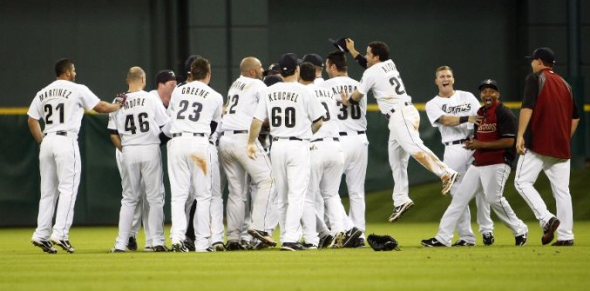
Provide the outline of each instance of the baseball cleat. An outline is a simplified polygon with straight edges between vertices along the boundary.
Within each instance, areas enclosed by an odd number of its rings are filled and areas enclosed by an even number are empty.
[[[445,195],[450,191],[452,186],[457,179],[459,174],[457,172],[451,173],[448,172],[442,176],[443,187],[441,192],[444,196]]]
[[[456,242],[456,243],[451,246],[456,247],[461,247],[465,246],[470,247],[475,246],[475,243],[471,243],[466,241],[462,239],[461,239]]]
[[[123,253],[127,251],[119,249],[118,249],[114,247],[110,250],[110,253]]]
[[[357,248],[364,248],[366,247],[365,243],[365,239],[363,237],[359,237],[356,241],[356,243],[354,247]]]
[[[422,239],[421,244],[426,247],[445,247],[445,245],[440,242],[435,238],[429,238],[431,239],[423,240]]]
[[[329,234],[322,236],[320,236],[320,238],[318,246],[320,248],[330,248],[334,245],[335,241],[335,237]]]
[[[170,251],[167,247],[163,245],[158,245],[160,246],[153,246],[152,248],[153,252],[168,252]]]
[[[238,251],[245,250],[245,249],[239,242],[234,240],[229,240],[231,241],[228,241],[225,247],[226,250],[229,251]]]
[[[488,246],[492,245],[495,241],[493,234],[491,232],[487,232],[482,234],[482,240],[484,245]]]
[[[134,236],[130,236],[128,240],[127,249],[131,251],[137,251],[138,247],[137,241],[135,237]]]
[[[356,242],[358,238],[362,235],[362,231],[355,227],[353,227],[353,228],[346,232],[345,234],[345,238],[343,242],[342,247],[347,248],[352,248],[356,246]]]
[[[273,247],[277,245],[276,241],[274,241],[274,240],[270,234],[264,231],[257,230],[253,229],[249,229],[248,232],[251,236]]]
[[[182,241],[177,243],[173,243],[171,247],[172,252],[189,252],[189,250]],[[154,251],[155,251],[156,247],[153,247]]]
[[[310,243],[303,243],[302,246],[308,250],[317,250],[318,248],[319,247],[315,245]]]
[[[412,207],[414,206],[414,205],[413,201],[409,201],[405,203],[396,207],[394,207],[394,209],[391,215],[388,220],[388,221],[392,223],[396,221],[407,211]]]
[[[183,242],[184,247],[189,251],[195,251],[195,246],[193,238],[187,237],[186,238]]]
[[[214,251],[225,251],[225,248],[222,242],[220,241],[213,243],[211,247],[213,250]]]
[[[31,241],[33,245],[40,248],[45,252],[51,254],[56,254],[57,252],[57,251],[49,241],[45,241],[41,240],[38,241],[33,239]]]
[[[51,241],[53,244],[58,246],[69,253],[74,253],[75,250],[68,240],[61,240],[51,239]]]
[[[574,246],[574,240],[557,240],[556,242],[551,245],[553,246]]]
[[[515,245],[518,246],[522,246],[526,245],[527,241],[528,232],[524,234],[517,236],[515,236]]]
[[[287,243],[283,243],[280,249],[282,251],[302,251],[307,249],[300,243],[299,242],[293,243],[285,242]]]
[[[556,217],[552,217],[543,227],[543,235],[541,240],[543,245],[549,244],[554,238],[554,233],[558,228],[560,224],[560,222]]]

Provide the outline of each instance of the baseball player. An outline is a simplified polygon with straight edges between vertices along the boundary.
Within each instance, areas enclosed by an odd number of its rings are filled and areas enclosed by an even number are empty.
[[[314,84],[319,85],[324,82],[324,80],[322,76],[322,72],[324,69],[324,62],[321,56],[317,54],[313,53],[309,54],[308,54],[303,57],[302,62],[308,62],[314,65],[315,71],[315,77]]]
[[[296,54],[288,53],[280,56],[279,65],[284,82],[275,84],[267,89],[257,107],[250,129],[247,149],[248,155],[251,159],[261,159],[256,141],[264,120],[268,118],[270,125],[270,133],[274,140],[271,149],[272,170],[278,192],[278,203],[279,221],[281,232],[281,250],[293,251],[306,250],[299,242],[298,230],[302,216],[304,200],[309,181],[310,169],[310,140],[312,136],[322,126],[322,118],[326,113],[323,107],[315,97],[311,89],[297,82],[300,70]]]
[[[409,197],[409,185],[407,168],[410,155],[428,170],[440,177],[443,183],[442,193],[443,195],[449,192],[458,175],[458,173],[439,160],[437,156],[428,148],[424,144],[419,135],[419,121],[420,117],[418,111],[411,102],[411,98],[407,93],[399,72],[393,62],[389,57],[389,47],[384,43],[377,40],[368,44],[366,58],[368,68],[364,73],[359,86],[349,98],[345,90],[341,93],[343,104],[348,106],[358,104],[367,93],[372,90],[380,110],[389,120],[388,126],[390,131],[389,144],[389,160],[395,185],[393,193],[394,210],[388,221],[395,222],[405,212],[415,204]]]
[[[344,91],[350,94],[359,87],[359,82],[349,77],[347,71],[348,67],[346,57],[344,53],[340,51],[335,51],[327,54],[326,67],[326,71],[330,78],[319,86],[329,89],[336,96],[339,109],[336,119],[338,122],[340,143],[344,153],[344,170],[350,203],[349,216],[354,226],[361,230],[363,234],[359,238],[356,245],[360,247],[364,247],[364,234],[366,225],[365,218],[365,189],[364,185],[366,176],[366,171],[368,163],[368,148],[369,142],[366,135],[367,127],[366,113],[367,103],[366,97],[358,103],[350,106],[345,106],[340,98],[340,92]]]
[[[426,103],[426,112],[432,126],[439,129],[445,149],[444,156],[444,162],[460,174],[450,191],[451,195],[455,195],[465,173],[473,161],[473,151],[464,148],[463,144],[473,136],[473,124],[482,120],[477,114],[480,104],[474,95],[468,92],[454,89],[453,85],[455,81],[452,69],[447,66],[441,66],[435,70],[435,83],[439,90],[438,95]],[[490,217],[489,206],[485,201],[483,194],[475,195],[478,212],[477,220],[483,237],[484,245],[490,245],[494,243],[493,230],[493,223]],[[471,218],[469,208],[466,208],[457,225],[457,231],[460,239],[452,246],[475,246],[475,238],[471,226]]]
[[[499,100],[500,95],[496,81],[488,79],[481,82],[479,86],[480,96],[484,104],[476,113],[484,118],[475,127],[475,138],[465,142],[465,149],[474,150],[474,164],[469,167],[457,192],[453,195],[451,203],[445,212],[440,223],[438,234],[433,238],[421,241],[423,246],[431,247],[450,246],[454,230],[459,220],[463,216],[470,201],[478,192],[483,192],[486,200],[500,219],[514,233],[516,246],[524,246],[527,241],[528,227],[515,214],[508,202],[503,196],[504,185],[510,173],[511,165],[515,156],[514,147],[516,128],[516,118],[509,108],[503,105]]]
[[[514,183],[517,190],[531,208],[543,229],[542,244],[546,245],[553,241],[555,230],[559,238],[552,246],[574,246],[572,201],[569,189],[570,171],[570,140],[577,128],[580,118],[576,104],[573,99],[571,87],[564,79],[552,70],[555,63],[555,55],[550,48],[538,48],[527,58],[531,60],[532,73],[526,77],[524,95],[520,115],[516,147],[520,155]],[[556,216],[551,213],[538,192],[533,186],[541,170],[545,173],[549,179],[557,211]]]
[[[338,247],[348,247],[357,243],[357,239],[363,233],[358,229],[350,224],[347,229],[344,223],[345,213],[338,193],[344,162],[344,154],[340,145],[339,129],[336,117],[341,107],[336,103],[340,96],[327,89],[314,85],[315,69],[313,64],[305,62],[300,67],[300,83],[312,89],[317,99],[327,112],[322,119],[322,126],[311,138],[310,156],[311,160],[311,172],[305,201],[302,221],[304,246],[309,249],[317,249],[320,241],[316,226],[323,223],[323,214],[316,217],[316,203],[318,195],[325,206],[328,219],[330,223],[331,231],[330,235],[334,236]],[[348,229],[349,236],[344,234]],[[317,218],[321,221],[316,222]],[[320,230],[324,227],[320,226]]]
[[[45,252],[52,254],[58,252],[52,245],[57,245],[69,253],[76,251],[69,241],[69,230],[73,221],[74,208],[80,180],[81,164],[80,153],[77,139],[84,111],[92,109],[100,113],[108,113],[113,112],[121,108],[122,104],[112,104],[102,101],[84,85],[75,83],[76,72],[74,64],[70,59],[59,59],[55,65],[56,80],[38,92],[34,98],[28,110],[28,123],[29,129],[34,139],[40,146],[39,158],[41,182],[41,193],[37,223],[37,227],[31,239],[33,245],[40,248]],[[39,122],[42,118],[45,125],[42,130]],[[52,229],[52,223],[55,212],[55,222]]]
[[[211,193],[212,195],[210,209],[211,223],[210,221],[211,235],[210,244],[213,251],[225,251],[224,242],[224,236],[225,230],[223,221],[224,217],[223,197],[222,196],[224,187],[226,182],[226,178],[220,162],[220,157],[217,146],[219,139],[219,128],[214,132],[212,133],[209,142],[209,147],[211,166],[210,168],[211,172],[210,176],[211,178]]]
[[[245,203],[249,189],[248,175],[256,187],[256,195],[251,197],[252,210],[251,215],[251,222],[247,233],[272,247],[277,244],[269,233],[274,225],[269,214],[272,200],[276,197],[276,190],[273,178],[270,159],[259,140],[256,140],[256,146],[258,159],[253,160],[249,158],[244,150],[244,146],[248,139],[248,124],[252,119],[257,106],[267,87],[261,80],[263,71],[261,62],[256,57],[245,57],[240,64],[241,76],[233,82],[228,92],[228,100],[223,119],[219,149],[223,166],[227,179],[229,192],[227,206],[227,218],[228,244],[238,242],[245,216]]]
[[[194,222],[195,234],[195,251],[200,252],[213,251],[209,246],[209,241],[211,234],[210,226],[211,180],[209,176],[210,168],[209,137],[221,120],[223,101],[221,95],[208,86],[211,76],[211,70],[209,61],[203,58],[198,58],[191,64],[191,79],[185,84],[175,88],[172,94],[169,108],[171,119],[169,132],[173,138],[168,142],[168,169],[171,187],[171,202],[172,224],[171,233],[173,250],[177,252],[187,252],[184,242],[187,225],[186,204],[189,199],[189,191],[194,190],[197,203]]]
[[[159,135],[163,126],[169,122],[169,118],[157,97],[143,90],[145,86],[145,72],[139,67],[131,67],[127,74],[127,82],[129,86],[126,102],[121,110],[111,115],[108,127],[111,132],[111,139],[114,145],[122,152],[121,165],[122,178],[126,180],[126,187],[124,187],[119,220],[119,233],[115,242],[112,252],[124,252],[127,248],[128,241],[133,221],[133,217],[142,193],[140,192],[142,183],[145,193],[145,199],[149,205],[148,220],[149,230],[148,234],[152,245],[152,250],[156,252],[166,252],[163,226],[164,218],[163,206],[164,202],[163,170],[162,170]]]

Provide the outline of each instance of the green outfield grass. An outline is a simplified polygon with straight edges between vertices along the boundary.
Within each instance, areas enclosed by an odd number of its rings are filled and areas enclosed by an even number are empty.
[[[536,222],[529,222],[529,243],[524,247],[514,247],[514,237],[503,225],[496,225],[496,243],[490,247],[481,246],[479,238],[477,247],[449,248],[427,248],[420,246],[420,240],[434,236],[439,225],[430,222],[418,223],[400,221],[395,224],[368,224],[367,233],[392,234],[400,243],[401,251],[375,252],[369,248],[291,252],[281,252],[276,248],[259,251],[204,253],[147,253],[142,251],[112,254],[107,252],[112,247],[117,231],[116,227],[72,227],[71,240],[76,248],[76,254],[68,254],[61,250],[55,255],[49,255],[32,246],[29,240],[34,229],[0,229],[0,290],[238,290],[520,290],[587,290],[590,272],[590,222],[575,222],[576,246],[565,248],[542,246],[540,242],[541,230]],[[143,234],[139,234],[139,244],[143,246]]]

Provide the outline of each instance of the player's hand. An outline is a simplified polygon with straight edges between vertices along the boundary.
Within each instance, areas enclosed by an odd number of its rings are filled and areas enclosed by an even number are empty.
[[[469,150],[473,150],[478,149],[482,147],[482,143],[476,139],[469,139],[471,140],[467,140],[464,144],[464,148]]]
[[[346,48],[351,52],[356,51],[354,44],[354,41],[352,39],[348,38],[345,39],[346,44]]]
[[[125,102],[127,97],[125,93],[119,93],[114,100],[113,103],[120,105],[122,107]]]
[[[523,155],[525,154],[525,146],[524,139],[522,136],[518,136],[516,140],[516,150],[518,154]]]
[[[472,123],[474,123],[478,125],[480,125],[483,120],[483,116],[475,115],[471,116],[470,115],[468,121]]]
[[[345,87],[344,89],[340,91],[341,100],[342,104],[346,106],[350,106],[350,101],[348,95],[347,89]]]
[[[249,158],[255,160],[257,157],[257,151],[256,147],[254,143],[249,143],[247,147],[247,154]]]

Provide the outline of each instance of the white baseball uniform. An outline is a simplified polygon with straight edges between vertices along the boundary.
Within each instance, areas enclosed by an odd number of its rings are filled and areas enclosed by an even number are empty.
[[[165,241],[163,228],[164,216],[163,208],[165,191],[163,183],[163,172],[161,158],[159,135],[163,126],[169,122],[169,118],[157,97],[142,90],[128,93],[127,98],[122,109],[111,114],[108,127],[112,131],[117,132],[121,139],[122,150],[121,171],[125,174],[121,176],[127,180],[127,185],[123,187],[123,194],[119,219],[119,233],[115,243],[115,249],[126,250],[134,215],[140,201],[142,184],[145,191],[145,198],[150,206],[148,218],[149,234],[153,246],[163,246]]]
[[[27,113],[30,118],[37,120],[43,119],[45,125],[43,131],[44,137],[40,147],[39,158],[41,182],[41,195],[36,229],[32,237],[35,241],[62,240],[69,240],[69,230],[73,222],[74,208],[80,182],[81,162],[77,138],[85,108],[90,111],[100,102],[99,98],[85,86],[64,80],[56,80],[38,92],[32,102]],[[57,204],[57,212],[52,230],[52,221]]]
[[[359,93],[365,95],[372,90],[380,111],[389,118],[388,126],[390,131],[389,144],[389,160],[394,181],[393,199],[394,205],[400,205],[412,201],[409,197],[409,184],[407,172],[409,154],[427,169],[441,178],[446,172],[454,175],[455,171],[442,162],[430,149],[425,146],[419,135],[419,128],[420,116],[418,110],[411,104],[411,98],[407,93],[399,72],[391,59],[374,64],[364,72],[358,89]]]
[[[455,93],[449,97],[436,96],[426,103],[426,112],[432,126],[438,128],[441,134],[442,142],[445,146],[444,158],[444,162],[459,173],[459,176],[453,185],[450,191],[451,195],[455,195],[466,171],[473,161],[473,151],[464,148],[463,143],[467,140],[473,138],[473,123],[466,122],[455,126],[446,126],[439,123],[439,119],[443,116],[465,116],[476,115],[480,105],[479,100],[471,93],[455,89]],[[477,221],[480,226],[480,233],[487,233],[493,231],[493,223],[490,217],[490,211],[489,204],[485,202],[485,198],[482,193],[476,193],[475,197],[478,211]],[[475,244],[475,238],[471,228],[471,218],[469,208],[466,208],[465,212],[457,224],[457,231],[460,239],[466,242]]]
[[[212,133],[209,142],[209,146],[211,166],[211,193],[212,195],[210,208],[211,224],[211,236],[210,243],[212,244],[220,242],[224,243],[224,232],[225,232],[223,220],[224,216],[223,197],[222,197],[224,186],[226,182],[225,174],[219,161],[220,157],[217,147],[218,137],[219,131]]]
[[[259,141],[255,141],[258,151],[258,158],[253,160],[248,157],[244,147],[248,142],[248,131],[257,106],[267,87],[261,80],[240,75],[229,88],[227,104],[223,118],[219,150],[221,155],[221,159],[228,183],[227,221],[228,241],[239,241],[245,217],[247,196],[249,191],[248,175],[256,187],[256,195],[251,196],[250,228],[260,231],[265,231],[272,228],[276,223],[269,220],[273,217],[269,215],[272,200],[276,197],[276,189],[272,173],[270,158]]]
[[[365,219],[365,185],[366,171],[368,163],[368,148],[369,142],[366,134],[367,126],[366,114],[367,108],[367,98],[363,98],[359,103],[351,106],[346,106],[341,103],[340,98],[340,92],[343,91],[347,92],[349,96],[358,88],[359,82],[347,76],[339,76],[326,80],[320,87],[328,88],[336,97],[340,112],[336,115],[338,122],[340,139],[340,143],[344,153],[344,170],[350,203],[349,217],[353,224],[364,233],[366,224]],[[345,225],[346,229],[350,229],[351,226]]]
[[[169,106],[171,116],[170,131],[172,138],[168,143],[168,170],[171,188],[171,205],[172,221],[171,236],[173,245],[184,242],[187,223],[185,208],[190,191],[194,190],[197,203],[194,221],[195,237],[195,249],[199,252],[206,251],[209,246],[209,241],[211,234],[210,223],[211,185],[210,168],[209,137],[211,133],[210,121],[220,122],[223,103],[222,96],[206,84],[200,81],[192,81],[174,89]]]
[[[278,194],[278,209],[282,243],[295,243],[299,241],[298,231],[302,217],[304,200],[309,182],[310,170],[310,145],[309,141],[312,137],[311,124],[326,114],[324,108],[319,102],[310,88],[298,83],[287,82],[285,83],[278,83],[268,88],[262,96],[255,113],[254,118],[262,121],[268,118],[270,125],[270,133],[273,138],[271,149],[272,170],[276,183]]]

